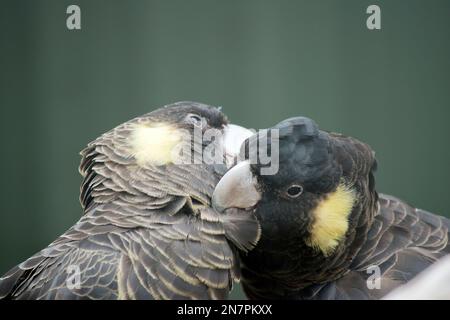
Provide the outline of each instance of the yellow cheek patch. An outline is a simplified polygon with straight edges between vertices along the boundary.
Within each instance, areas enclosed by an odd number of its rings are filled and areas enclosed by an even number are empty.
[[[131,151],[137,162],[140,165],[150,164],[155,165],[165,165],[173,162],[173,154],[172,150],[181,142],[181,136],[177,129],[167,124],[160,123],[158,124],[147,125],[141,124],[137,125],[131,136]]]
[[[333,252],[345,235],[348,229],[348,218],[352,210],[356,198],[355,191],[344,184],[340,184],[336,190],[328,195],[325,199],[320,202],[313,212],[313,217],[314,221],[311,230],[311,236],[308,242],[310,246],[321,250],[324,255],[327,256]]]

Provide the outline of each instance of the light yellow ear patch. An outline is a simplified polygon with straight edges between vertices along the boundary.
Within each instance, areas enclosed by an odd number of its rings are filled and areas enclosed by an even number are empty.
[[[165,165],[173,162],[173,153],[172,151],[177,144],[181,142],[181,136],[177,129],[167,124],[161,123],[148,125],[142,124],[137,124],[131,136],[131,151],[137,162],[140,165],[150,164],[155,165]]]
[[[331,254],[345,235],[348,229],[348,218],[352,210],[356,198],[355,191],[344,184],[340,184],[335,191],[329,194],[325,199],[320,202],[313,212],[313,217],[314,221],[311,230],[311,236],[308,242],[309,245],[322,251],[325,256]]]

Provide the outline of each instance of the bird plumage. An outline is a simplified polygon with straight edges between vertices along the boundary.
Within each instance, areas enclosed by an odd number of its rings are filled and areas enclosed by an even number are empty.
[[[222,215],[210,207],[210,198],[217,182],[227,168],[220,164],[192,163],[174,164],[173,146],[185,143],[195,158],[204,148],[203,142],[198,146],[192,136],[196,127],[202,130],[215,129],[221,131],[229,124],[226,118],[217,108],[193,102],[180,102],[131,120],[102,135],[83,150],[80,171],[84,179],[81,186],[80,199],[84,213],[78,222],[46,248],[11,270],[0,279],[0,298],[19,299],[215,299],[226,298],[234,279],[239,278],[239,260],[237,250],[247,250],[255,244],[259,235],[259,227],[252,215],[241,215],[237,211]],[[74,271],[79,271],[79,282],[76,287],[70,287]]]
[[[410,206],[403,201],[394,197],[376,193],[374,174],[377,166],[374,153],[369,146],[353,138],[320,130],[311,119],[299,117],[285,120],[273,128],[279,131],[278,150],[273,149],[269,139],[267,148],[273,152],[279,152],[279,171],[273,175],[261,175],[262,162],[253,163],[248,159],[226,173],[217,186],[212,199],[216,207],[224,212],[235,204],[240,209],[253,210],[261,225],[261,239],[252,251],[242,254],[242,286],[250,299],[377,299],[410,280],[420,272],[446,254],[450,253],[448,241],[450,223],[448,219]],[[253,200],[255,191],[260,194],[258,201],[249,202],[248,206],[234,202],[223,191],[238,186],[243,194],[246,187]],[[256,134],[247,141],[246,147],[252,144],[252,139],[259,139]]]

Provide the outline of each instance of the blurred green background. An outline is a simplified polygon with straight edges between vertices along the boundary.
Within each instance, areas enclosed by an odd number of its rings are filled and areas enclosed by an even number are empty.
[[[80,177],[77,171],[79,150],[100,134],[129,119],[169,103],[181,100],[193,100],[221,106],[233,122],[252,128],[268,127],[285,118],[297,115],[306,115],[316,120],[322,128],[355,136],[368,143],[376,150],[379,163],[377,178],[378,190],[396,195],[419,207],[444,215],[450,215],[448,207],[450,112],[450,1],[367,1],[363,0],[345,1],[182,0],[132,1],[74,0],[2,1],[0,11],[0,102],[1,110],[0,207],[0,274],[44,247],[74,223],[81,214],[78,198]],[[366,7],[377,3],[382,9],[382,30],[372,32],[366,28]],[[75,3],[81,7],[82,31],[69,31],[66,27],[66,7]],[[243,297],[238,290],[232,297]]]

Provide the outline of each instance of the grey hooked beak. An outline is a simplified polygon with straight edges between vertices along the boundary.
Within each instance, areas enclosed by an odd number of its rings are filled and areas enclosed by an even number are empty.
[[[236,208],[247,209],[256,205],[261,198],[261,195],[256,188],[257,182],[256,177],[254,177],[250,169],[250,165],[248,161],[243,161],[231,169],[224,175],[215,188],[212,198],[212,205],[217,211],[222,212],[228,208]]]
[[[237,125],[229,124],[224,128],[223,143],[225,153],[225,157],[227,168],[229,168],[233,166],[237,160],[240,150],[242,143],[248,138],[254,134],[251,130],[245,128]]]

